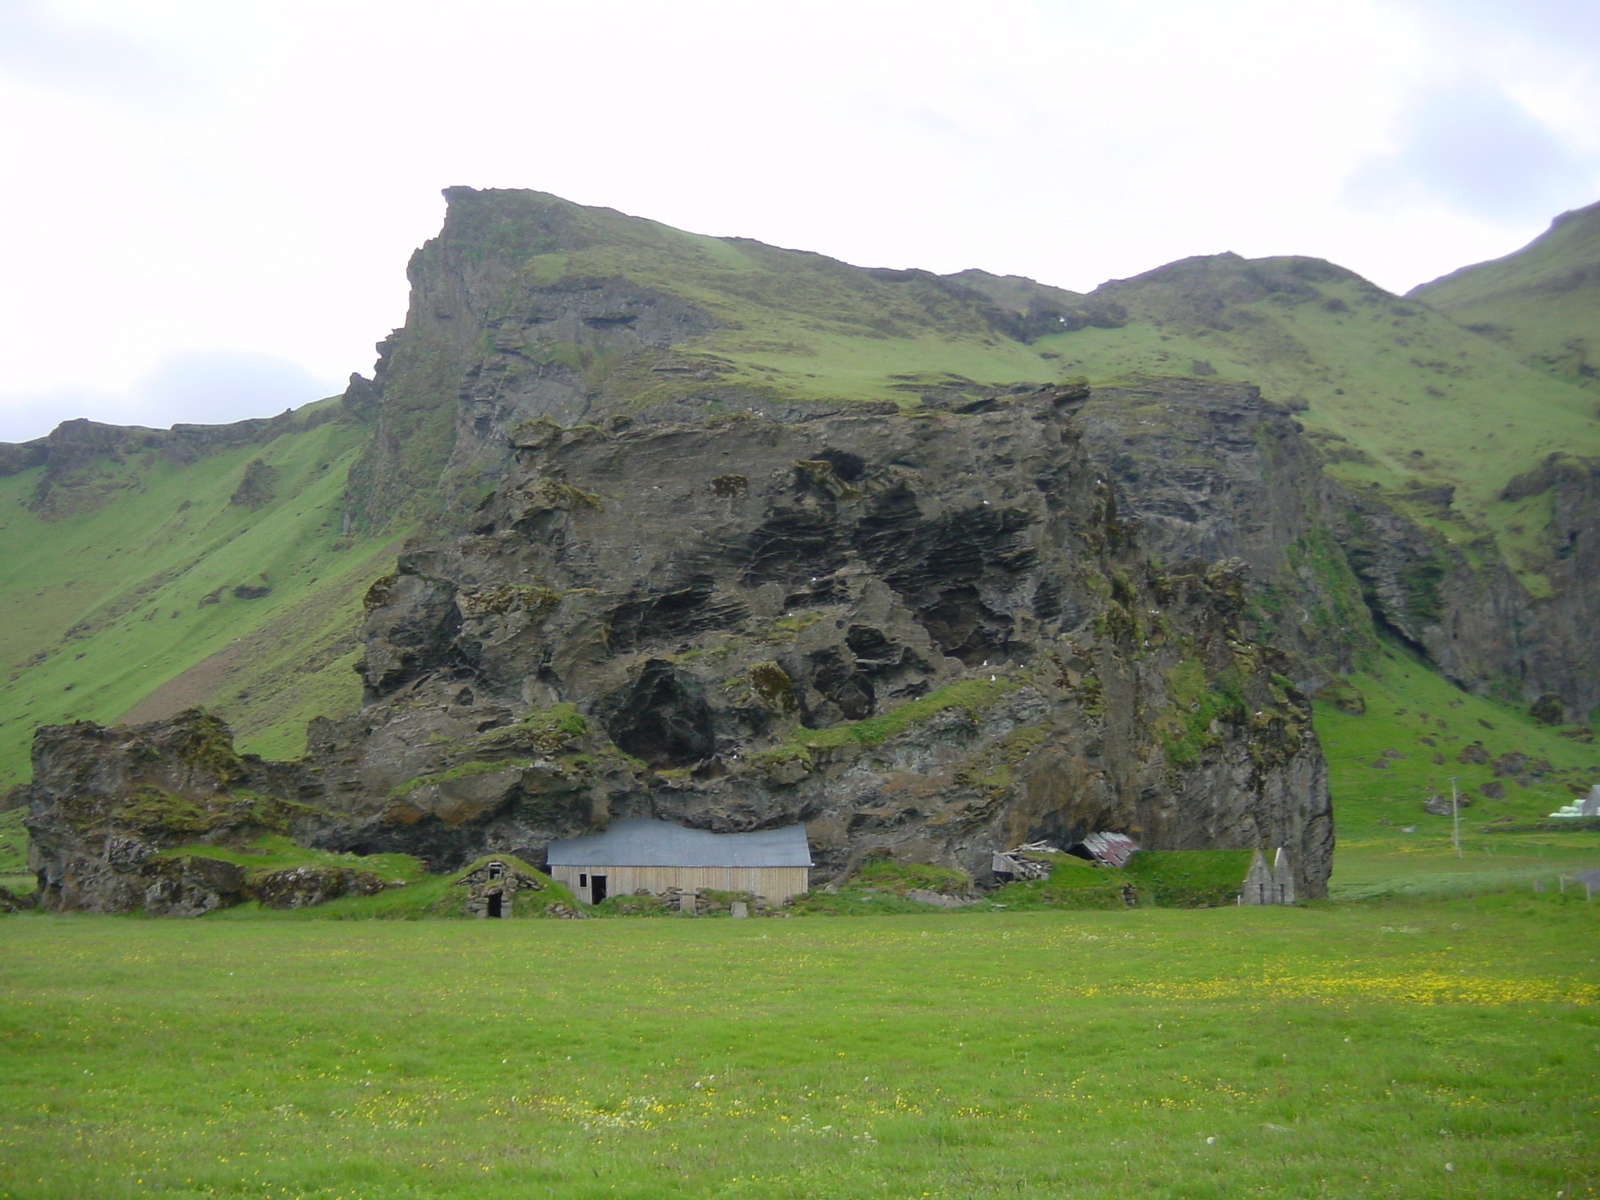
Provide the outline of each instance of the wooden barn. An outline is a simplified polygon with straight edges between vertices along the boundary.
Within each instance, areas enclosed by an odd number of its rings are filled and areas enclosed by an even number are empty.
[[[594,835],[552,842],[547,849],[548,873],[589,903],[598,903],[609,895],[693,893],[705,888],[752,893],[776,905],[808,889],[811,858],[803,824],[746,833],[720,834],[645,818],[614,820],[606,831]]]

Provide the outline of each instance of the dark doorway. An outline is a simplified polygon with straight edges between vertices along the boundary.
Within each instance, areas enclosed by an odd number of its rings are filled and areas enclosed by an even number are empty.
[[[607,897],[607,877],[603,875],[590,875],[591,903],[598,904]]]
[[[501,893],[497,892],[488,896],[487,913],[488,918],[503,918],[503,897]]]

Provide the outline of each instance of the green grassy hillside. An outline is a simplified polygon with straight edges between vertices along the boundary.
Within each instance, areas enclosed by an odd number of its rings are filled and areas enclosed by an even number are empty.
[[[1504,258],[1464,268],[1413,290],[1410,295],[1423,300],[1475,332],[1508,348],[1526,364],[1572,384],[1600,390],[1600,203],[1559,216],[1548,231],[1526,247]]]
[[[71,720],[153,719],[198,702],[237,724],[242,749],[289,757],[301,751],[304,722],[319,712],[347,711],[359,697],[354,632],[365,582],[387,570],[392,539],[341,537],[339,511],[345,473],[367,432],[359,426],[328,420],[310,428],[294,427],[270,442],[222,448],[186,464],[157,453],[102,464],[119,485],[111,499],[90,510],[50,520],[29,509],[44,468],[38,467],[0,479],[0,764],[0,787],[25,779],[33,726]],[[231,500],[257,459],[275,472],[270,497],[256,506]]]
[[[1468,332],[1423,304],[1406,302],[1329,263],[1306,259],[1244,260],[1223,256],[1182,262],[1100,290],[1126,306],[1130,320],[1121,328],[1088,328],[1039,340],[1035,348],[1060,352],[1064,369],[1103,379],[1129,373],[1196,373],[1258,384],[1267,397],[1290,406],[1322,449],[1330,473],[1355,485],[1380,488],[1416,519],[1460,543],[1491,531],[1517,566],[1543,526],[1497,495],[1507,480],[1556,450],[1600,453],[1600,422],[1589,394],[1526,367],[1508,350]],[[1453,504],[1439,503],[1445,487],[1454,488]]]
[[[1600,454],[1600,426],[1592,394],[1527,364],[1516,347],[1479,336],[1428,305],[1395,296],[1330,263],[1304,258],[1243,259],[1226,254],[1185,260],[1082,296],[1022,279],[971,271],[941,278],[925,272],[864,270],[821,256],[741,240],[711,238],[534,193],[478,193],[453,246],[469,233],[511,273],[503,304],[484,318],[496,347],[527,359],[517,370],[558,360],[629,408],[684,396],[686,378],[707,381],[689,388],[709,412],[740,407],[743,397],[806,401],[887,400],[914,406],[925,391],[959,391],[1083,375],[1102,383],[1133,375],[1208,375],[1251,383],[1292,408],[1323,449],[1332,473],[1358,486],[1381,488],[1417,519],[1462,544],[1491,533],[1517,568],[1538,545],[1538,516],[1497,498],[1506,481],[1556,451]],[[722,325],[662,354],[629,355],[604,344],[553,343],[517,313],[527,288],[619,277],[689,302]],[[1544,255],[1555,267],[1580,251],[1573,241],[1591,222],[1573,218]]]
[[[1546,820],[1548,815],[1600,782],[1600,746],[1589,727],[1550,728],[1533,721],[1526,712],[1460,691],[1402,649],[1388,645],[1371,670],[1350,680],[1366,711],[1356,715],[1350,690],[1343,690],[1344,708],[1319,700],[1315,706],[1315,724],[1328,759],[1338,841],[1330,893],[1335,899],[1358,899],[1378,895],[1505,890],[1562,870],[1600,866],[1600,833]],[[1430,796],[1450,797],[1452,776],[1461,802],[1461,854],[1452,847],[1452,817],[1424,810]]]

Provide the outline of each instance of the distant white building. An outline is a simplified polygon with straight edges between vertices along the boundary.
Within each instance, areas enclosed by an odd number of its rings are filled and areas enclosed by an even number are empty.
[[[746,892],[778,905],[809,888],[809,869],[813,865],[803,824],[745,833],[720,834],[645,818],[614,820],[603,833],[552,842],[546,851],[549,874],[591,905],[611,895],[693,893],[705,889]]]
[[[1550,814],[1551,819],[1576,819],[1588,817],[1600,817],[1600,784],[1596,784],[1591,789],[1588,796],[1576,798],[1573,802]]]

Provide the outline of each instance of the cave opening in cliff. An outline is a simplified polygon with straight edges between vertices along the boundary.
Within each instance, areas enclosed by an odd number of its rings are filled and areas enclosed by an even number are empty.
[[[688,767],[712,757],[716,748],[711,713],[697,681],[674,670],[671,664],[661,660],[648,661],[633,683],[611,697],[604,722],[607,733],[622,751],[655,767]]]
[[[1011,643],[1012,619],[1007,615],[993,610],[986,605],[976,587],[961,587],[942,590],[932,602],[918,608],[916,618],[943,652],[970,667],[1011,657],[1014,649]]]

